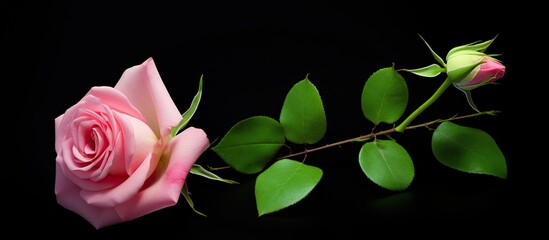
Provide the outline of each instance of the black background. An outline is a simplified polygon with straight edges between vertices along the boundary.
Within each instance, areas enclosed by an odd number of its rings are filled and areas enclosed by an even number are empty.
[[[414,3],[334,1],[213,1],[81,2],[19,1],[12,3],[2,3],[2,48],[8,63],[4,65],[4,120],[16,123],[7,128],[11,143],[5,151],[9,155],[6,196],[9,222],[19,234],[69,236],[138,236],[155,235],[227,237],[315,236],[367,236],[374,233],[407,234],[410,228],[422,234],[434,234],[438,228],[447,231],[441,235],[520,232],[526,234],[535,232],[545,211],[541,204],[542,189],[532,187],[544,175],[533,173],[545,159],[534,146],[537,122],[542,121],[543,104],[525,100],[529,98],[544,99],[533,90],[540,89],[530,74],[532,58],[525,56],[540,40],[538,7],[531,5],[506,5],[502,2],[457,2],[442,6]],[[430,150],[430,131],[419,129],[392,136],[411,154],[415,167],[415,178],[409,189],[401,192],[392,192],[382,189],[367,179],[360,169],[357,159],[360,144],[351,144],[310,154],[306,163],[322,168],[325,174],[317,187],[301,202],[273,214],[257,217],[253,193],[254,177],[227,170],[218,171],[219,176],[239,181],[240,185],[230,185],[190,175],[187,181],[197,209],[207,214],[207,219],[195,214],[183,199],[176,205],[128,222],[97,230],[82,218],[57,204],[53,193],[55,172],[54,119],[79,100],[94,85],[114,86],[124,70],[153,57],[162,78],[177,106],[184,112],[196,92],[199,76],[205,74],[202,101],[190,125],[204,129],[212,141],[223,136],[234,123],[251,116],[264,115],[277,119],[287,90],[308,74],[322,96],[328,120],[328,129],[321,145],[369,133],[373,126],[363,116],[360,107],[360,94],[365,81],[375,70],[395,64],[395,68],[416,68],[431,64],[435,61],[418,35],[422,35],[441,57],[452,47],[498,36],[486,53],[502,53],[498,58],[507,66],[507,75],[496,84],[473,90],[474,101],[481,110],[501,110],[499,116],[462,120],[459,124],[483,129],[495,139],[505,156],[508,164],[508,180],[488,176],[467,174],[446,168],[436,161]],[[461,92],[452,87],[414,123],[472,112]],[[408,114],[433,93],[443,78],[426,79],[404,73],[410,92]],[[224,166],[223,162],[208,150],[196,163],[205,166]]]

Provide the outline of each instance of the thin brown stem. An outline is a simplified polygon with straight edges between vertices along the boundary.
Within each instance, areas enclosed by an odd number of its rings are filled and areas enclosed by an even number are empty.
[[[361,142],[369,140],[367,139],[375,138],[379,136],[385,135],[396,132],[396,128],[389,129],[360,136],[340,141],[332,143],[322,146],[316,148],[308,149],[304,150],[300,152],[289,154],[276,158],[278,160],[292,157],[310,153],[329,148],[353,142]],[[449,118],[443,119],[439,119],[424,123],[410,126],[409,126],[404,129],[413,129],[422,127],[426,127],[434,124],[448,121],[457,120],[475,117],[483,115],[494,115],[500,112],[493,110],[491,111],[485,111],[467,115],[459,116],[456,115]]]

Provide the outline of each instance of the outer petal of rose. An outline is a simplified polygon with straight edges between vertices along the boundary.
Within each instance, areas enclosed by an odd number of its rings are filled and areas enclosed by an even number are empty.
[[[55,126],[55,134],[56,132],[55,141],[55,149],[57,153],[60,153],[61,149],[61,144],[62,146],[63,139],[62,139],[65,133],[65,132],[64,128],[61,127],[59,127],[63,125],[60,125],[64,117],[64,114],[62,114],[55,118],[54,122]]]
[[[116,207],[121,218],[127,221],[157,210],[174,205],[178,202],[184,182],[192,166],[198,159],[201,154],[207,149],[209,142],[207,136],[203,130],[196,128],[190,127],[180,133],[170,140],[168,148],[166,150],[169,157],[169,161],[165,171],[159,172],[160,176],[155,175],[151,176],[158,178],[151,185],[141,191],[134,197],[130,200]],[[161,163],[159,163],[159,170],[161,170]]]
[[[171,98],[161,78],[152,58],[149,58],[142,64],[127,69],[122,75],[115,87],[128,97],[132,104],[137,107],[145,118],[147,123],[156,134],[158,138],[168,135],[171,127],[176,126],[181,120],[181,115],[175,104]]]
[[[71,122],[75,118],[77,111],[78,106],[79,107],[80,103],[77,103],[66,110],[65,113],[59,116],[55,119],[55,149],[58,154],[62,151],[62,146],[66,139],[65,138],[67,134],[67,131],[69,131],[71,126]]]
[[[104,208],[107,207],[113,207],[119,204],[123,203],[127,201],[136,195],[143,185],[147,179],[148,174],[151,164],[153,154],[151,153],[142,163],[135,171],[135,172],[119,185],[114,187],[110,189],[99,191],[90,191],[82,190],[80,195],[87,203],[95,206]]]
[[[100,208],[87,204],[80,196],[81,189],[64,176],[59,166],[56,167],[55,193],[57,197],[57,202],[62,206],[80,215],[88,221],[97,229],[110,225],[122,222],[122,220],[113,208]]]

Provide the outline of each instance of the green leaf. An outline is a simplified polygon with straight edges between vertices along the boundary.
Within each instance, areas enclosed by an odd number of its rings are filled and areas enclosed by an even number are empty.
[[[182,119],[179,124],[175,127],[172,128],[170,133],[172,137],[173,137],[186,126],[196,111],[200,102],[202,94],[202,89],[203,75],[201,75],[199,82],[199,86],[197,94],[195,95],[189,108],[189,109],[182,114]]]
[[[239,172],[249,174],[260,172],[275,155],[285,142],[285,137],[284,130],[278,121],[265,116],[255,116],[242,120],[234,125],[219,142],[219,143],[210,149],[223,159],[229,165]]]
[[[191,168],[190,173],[204,177],[209,179],[223,182],[231,184],[240,184],[237,182],[232,180],[224,179],[213,173],[209,171],[201,166],[197,164],[194,164]]]
[[[446,71],[446,69],[439,66],[440,65],[435,64],[431,64],[431,65],[425,67],[414,69],[401,69],[401,70],[413,73],[414,74],[424,77],[435,77],[439,75],[441,73]]]
[[[207,216],[203,213],[195,209],[194,204],[190,196],[190,191],[189,193],[188,188],[186,182],[183,186],[182,192],[181,192],[184,197],[189,205],[193,210],[196,213],[202,216],[206,217]]]
[[[507,178],[507,169],[505,157],[492,137],[484,131],[474,128],[461,126],[451,122],[442,122],[434,132],[432,138],[432,149],[436,159],[444,165],[457,170],[470,173],[486,174],[505,179]]]
[[[371,75],[366,82],[363,88],[361,99],[363,113],[366,118],[377,125],[381,122],[389,123],[390,124],[396,122],[403,114],[408,102],[408,89],[403,77],[392,67],[385,68],[382,68]]]
[[[319,182],[323,174],[322,170],[316,167],[307,165],[300,162],[288,159],[283,159],[276,162],[258,176],[255,185],[255,194],[257,207],[259,216],[274,212],[288,207],[298,202],[307,196]]]
[[[291,88],[287,95],[283,104],[280,116],[280,122],[285,131],[286,137],[289,141],[299,144],[313,144],[322,139],[326,131],[327,125],[323,104],[319,93],[316,88],[306,76],[305,79],[300,81]]]
[[[390,140],[375,140],[377,141],[365,143],[362,147],[359,153],[359,164],[366,176],[372,181],[382,187],[394,191],[398,191],[407,189],[411,183],[414,177],[414,166],[411,158],[404,148],[394,141]]]

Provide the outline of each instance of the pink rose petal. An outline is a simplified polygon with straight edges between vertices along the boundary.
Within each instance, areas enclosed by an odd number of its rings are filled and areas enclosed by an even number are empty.
[[[80,197],[81,188],[75,185],[62,174],[59,164],[56,168],[56,178],[55,193],[57,196],[57,202],[62,206],[78,214],[89,222],[97,229],[110,225],[122,222],[120,217],[114,208],[105,208],[95,207],[88,204]]]
[[[197,128],[190,127],[181,132],[169,142],[169,146],[167,150],[169,155],[169,161],[165,171],[155,173],[152,177],[157,178],[148,187],[140,192],[133,198],[126,203],[115,206],[123,220],[129,220],[160,209],[174,205],[178,202],[183,185],[190,169],[200,156],[208,147],[209,141],[204,131]]]
[[[114,88],[119,90],[136,106],[146,119],[147,123],[156,134],[158,138],[168,135],[171,127],[176,126],[181,120],[181,114],[169,94],[159,74],[153,59],[149,57],[143,64],[129,68],[124,72],[119,81]]]

